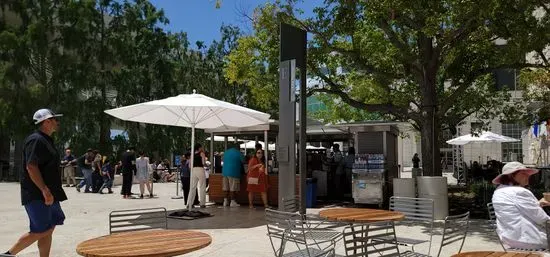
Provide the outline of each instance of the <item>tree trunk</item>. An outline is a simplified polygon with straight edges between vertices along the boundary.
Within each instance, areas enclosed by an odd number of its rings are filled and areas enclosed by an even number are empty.
[[[421,120],[420,124],[421,138],[422,156],[423,176],[442,176],[440,161],[439,135],[440,129],[440,118],[437,109],[438,103],[437,98],[436,79],[438,67],[437,58],[434,58],[434,52],[431,39],[427,38],[424,39],[422,44],[426,58],[426,62],[423,62],[422,71],[420,78],[420,83],[422,95],[421,105]]]
[[[434,113],[428,111],[420,130],[421,134],[422,167],[424,176],[441,176],[442,174],[440,162],[440,158],[439,139],[439,121],[438,117],[432,118],[431,114]]]

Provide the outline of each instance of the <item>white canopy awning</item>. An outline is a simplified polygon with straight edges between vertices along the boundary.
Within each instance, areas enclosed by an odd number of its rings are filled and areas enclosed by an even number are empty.
[[[448,144],[455,145],[464,145],[477,142],[482,143],[499,143],[514,142],[518,142],[521,140],[501,135],[488,131],[484,131],[478,135],[469,134],[465,135],[446,141]]]

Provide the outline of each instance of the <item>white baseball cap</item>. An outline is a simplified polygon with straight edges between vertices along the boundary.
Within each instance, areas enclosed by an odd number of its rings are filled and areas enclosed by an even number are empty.
[[[33,116],[33,120],[35,121],[35,124],[38,124],[44,121],[53,117],[60,117],[64,115],[62,114],[55,114],[52,110],[48,109],[40,109],[36,111]]]
[[[498,175],[492,182],[494,184],[501,184],[500,180],[502,176],[512,174],[519,171],[527,171],[530,175],[538,173],[538,170],[534,169],[528,168],[523,164],[519,162],[509,162],[504,165],[502,169],[502,174]]]

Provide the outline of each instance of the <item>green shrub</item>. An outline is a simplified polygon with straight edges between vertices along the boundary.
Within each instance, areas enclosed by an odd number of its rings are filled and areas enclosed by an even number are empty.
[[[481,182],[476,182],[469,185],[469,191],[475,194],[475,202],[476,204],[484,206],[491,201],[493,194],[496,188],[496,185],[483,181],[479,181]]]

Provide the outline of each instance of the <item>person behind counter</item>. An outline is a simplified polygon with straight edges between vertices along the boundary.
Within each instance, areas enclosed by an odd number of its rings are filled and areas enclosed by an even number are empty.
[[[233,144],[225,153],[223,159],[224,164],[222,168],[223,182],[223,189],[225,196],[223,206],[237,207],[241,206],[236,202],[236,195],[240,190],[241,169],[242,169],[244,159],[241,153],[238,148],[239,147],[237,144]]]
[[[263,153],[263,150],[260,149],[256,151],[255,156],[251,158],[248,164],[247,186],[249,205],[250,209],[254,208],[253,203],[253,199],[254,193],[261,193],[261,198],[265,208],[269,208],[267,200],[267,175],[265,161]]]

